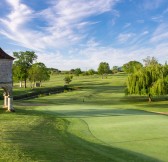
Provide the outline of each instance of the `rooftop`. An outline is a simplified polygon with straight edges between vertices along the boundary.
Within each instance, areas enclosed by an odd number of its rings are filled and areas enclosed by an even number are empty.
[[[6,53],[0,48],[0,59],[9,59],[13,60],[15,59]]]

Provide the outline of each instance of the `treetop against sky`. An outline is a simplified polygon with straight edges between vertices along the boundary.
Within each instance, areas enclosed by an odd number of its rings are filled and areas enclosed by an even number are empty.
[[[32,50],[36,52],[38,56],[38,61],[43,62],[49,67],[54,67],[63,70],[75,68],[79,67],[84,70],[92,68],[96,69],[101,61],[108,62],[111,67],[115,65],[120,66],[129,61],[134,60],[141,61],[148,56],[154,56],[163,64],[168,58],[168,0],[84,0],[18,0],[1,0],[0,5],[0,46],[8,53],[12,55],[13,51],[21,51]]]

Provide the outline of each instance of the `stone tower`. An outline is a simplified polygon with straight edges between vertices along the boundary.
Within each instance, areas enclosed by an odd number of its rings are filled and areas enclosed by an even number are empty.
[[[0,48],[0,89],[1,87],[4,91],[3,95],[4,97],[4,103],[3,108],[7,109],[9,111],[14,111],[13,104],[13,100],[12,91],[13,87],[12,74],[12,66],[14,58],[10,56],[6,53]]]

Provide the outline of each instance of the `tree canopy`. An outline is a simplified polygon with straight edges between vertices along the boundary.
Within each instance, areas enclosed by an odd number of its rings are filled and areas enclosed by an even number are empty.
[[[129,74],[135,72],[137,70],[141,69],[143,66],[140,62],[136,61],[131,61],[123,65],[123,68],[124,72],[129,73]]]
[[[135,71],[131,74],[128,76],[127,83],[127,90],[128,94],[138,94],[143,95],[147,94],[149,97],[149,102],[151,99],[151,95],[163,95],[168,93],[168,68],[167,64],[163,65],[159,64],[155,58],[150,59],[149,57],[148,59],[148,64],[142,68],[137,71]],[[154,60],[155,60],[155,62],[151,61]]]
[[[25,89],[26,87],[26,81],[28,77],[28,72],[30,68],[33,63],[33,60],[34,62],[37,58],[37,54],[36,56],[35,52],[31,51],[27,51],[25,52],[19,51],[21,52],[13,52],[13,54],[16,59],[16,61],[14,63],[14,69],[12,70],[16,71],[14,73],[14,78],[19,80],[22,81],[22,78],[24,80],[25,84]],[[19,75],[17,74],[18,72],[19,70]]]
[[[40,63],[37,63],[33,64],[29,70],[29,77],[28,77],[30,82],[36,83],[37,81],[40,82],[40,87],[42,83],[42,81],[46,81],[50,79],[50,72],[44,64],[45,63],[38,62]]]
[[[74,73],[76,76],[80,76],[78,75],[82,73],[82,72],[80,68],[76,68],[75,70],[74,68]]]
[[[96,73],[94,69],[90,69],[87,71],[88,75],[94,75]]]
[[[110,68],[109,64],[105,62],[101,62],[99,65],[98,70],[98,72],[101,76],[102,74],[102,79],[103,77],[103,75],[108,74],[110,70]]]
[[[64,80],[66,85],[70,83],[72,80],[73,76],[72,75],[70,76],[65,76]]]

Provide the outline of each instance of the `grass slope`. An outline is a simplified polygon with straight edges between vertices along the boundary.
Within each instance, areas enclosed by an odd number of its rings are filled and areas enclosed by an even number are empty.
[[[98,162],[111,161],[133,161],[138,162],[147,161],[168,161],[166,154],[168,151],[167,145],[168,123],[167,116],[148,112],[153,111],[168,112],[168,101],[156,98],[155,102],[148,104],[146,97],[142,97],[134,96],[128,97],[124,95],[125,75],[115,75],[102,80],[96,76],[92,77],[75,77],[73,80],[73,85],[78,87],[76,91],[48,96],[35,99],[15,102],[17,113],[6,113],[1,110],[0,113],[0,130],[2,130],[0,134],[1,143],[0,144],[0,161],[85,161],[94,161]]]

